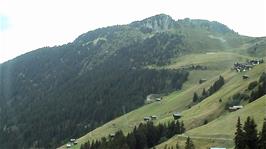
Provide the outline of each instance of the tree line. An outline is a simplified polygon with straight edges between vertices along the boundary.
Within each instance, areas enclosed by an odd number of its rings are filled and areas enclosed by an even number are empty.
[[[89,141],[82,145],[80,149],[133,149],[142,149],[151,148],[160,143],[165,141],[173,136],[177,134],[181,134],[185,132],[184,122],[174,121],[172,121],[166,124],[160,124],[156,126],[151,122],[143,123],[139,124],[139,126],[134,128],[132,132],[126,135],[124,135],[122,131],[120,131],[116,132],[113,136],[105,137],[104,137],[100,140],[93,141]]]
[[[249,85],[249,89],[251,90],[250,98],[249,102],[255,101],[257,99],[265,95],[266,93],[266,73],[264,72],[263,72],[260,77],[258,81],[254,82]]]
[[[224,84],[225,82],[223,77],[221,76],[218,77],[220,78],[216,81],[214,83],[206,92],[205,87],[203,90],[201,96],[200,96],[195,92],[194,91],[193,98],[193,102],[199,102],[210,96],[220,89]]]

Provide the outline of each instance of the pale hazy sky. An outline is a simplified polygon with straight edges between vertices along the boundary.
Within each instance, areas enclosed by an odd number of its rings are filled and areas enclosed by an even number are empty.
[[[266,0],[0,0],[0,63],[7,60],[24,53],[41,47],[59,45],[73,41],[78,35],[97,28],[102,27],[119,24],[127,24],[133,21],[140,20],[157,14],[164,13],[170,15],[175,20],[184,18],[201,19],[205,19],[218,21],[226,25],[242,35],[255,36],[266,36]]]

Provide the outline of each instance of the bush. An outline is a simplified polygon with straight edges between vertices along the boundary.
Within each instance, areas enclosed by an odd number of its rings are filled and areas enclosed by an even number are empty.
[[[266,82],[266,73],[264,71],[260,77],[259,82]]]
[[[255,88],[258,84],[258,82],[256,81],[254,81],[250,83],[248,87],[248,90],[251,90]]]
[[[209,122],[208,121],[206,118],[204,121],[204,125],[205,125]]]

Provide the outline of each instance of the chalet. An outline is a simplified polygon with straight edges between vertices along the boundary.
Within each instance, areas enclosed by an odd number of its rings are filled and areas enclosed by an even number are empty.
[[[201,84],[207,81],[207,79],[203,78],[199,80],[199,84]]]
[[[177,112],[173,114],[174,119],[176,120],[181,118],[182,117],[181,113]]]
[[[112,133],[108,135],[111,137],[112,139],[115,135],[115,133]]]
[[[146,102],[149,103],[151,103],[155,101],[161,101],[162,99],[162,95],[160,94],[149,94],[146,98]]]
[[[158,118],[156,117],[158,116],[155,115],[151,116],[151,118],[152,120],[156,120]]]
[[[243,106],[241,105],[237,105],[239,106],[235,106],[229,107],[229,111],[231,112],[236,111],[243,108]]]
[[[76,141],[75,140],[73,144],[76,145],[79,143]]]
[[[144,116],[144,121],[150,121],[151,119],[151,117],[147,116],[145,118]]]
[[[162,97],[158,98],[156,98],[156,101],[161,101],[162,99]]]
[[[70,139],[70,143],[71,141],[72,143],[76,141],[76,139]]]
[[[249,76],[248,75],[244,75],[242,76],[243,80],[245,80],[249,78]]]
[[[65,146],[68,148],[69,148],[73,145],[69,143]]]

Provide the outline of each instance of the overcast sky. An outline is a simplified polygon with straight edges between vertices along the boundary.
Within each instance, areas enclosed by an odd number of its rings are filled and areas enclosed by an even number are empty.
[[[0,63],[24,53],[41,47],[59,45],[73,41],[79,35],[90,30],[102,27],[119,24],[127,24],[133,21],[140,20],[157,14],[164,13],[169,15],[176,20],[185,18],[214,20],[225,24],[237,32],[243,35],[254,36],[266,36],[266,0],[129,0],[44,0],[0,0]]]

